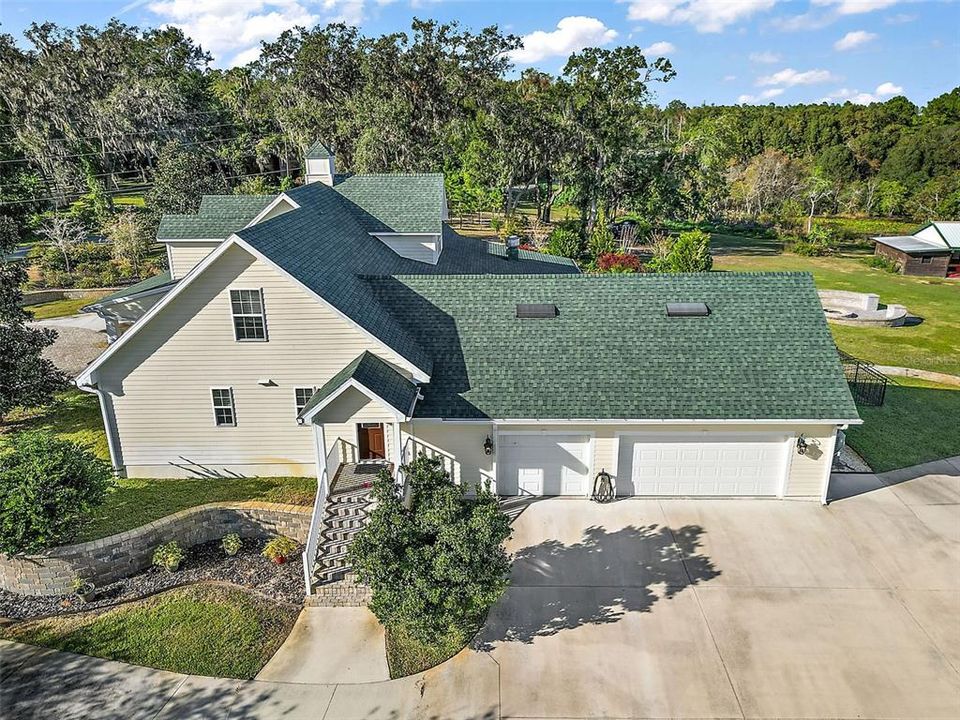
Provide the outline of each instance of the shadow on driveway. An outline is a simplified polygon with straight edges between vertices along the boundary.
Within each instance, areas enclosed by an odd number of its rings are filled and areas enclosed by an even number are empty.
[[[630,612],[648,612],[660,599],[669,599],[687,587],[712,579],[720,575],[709,558],[698,552],[703,529],[695,524],[676,528],[653,524],[644,526],[628,526],[611,532],[599,526],[587,527],[581,540],[571,545],[553,539],[520,549],[515,553],[510,588],[549,588],[557,591],[542,595],[544,602],[526,603],[521,593],[514,603],[509,593],[495,608],[476,641],[477,650],[490,651],[497,642],[531,643],[536,639],[585,625],[614,623]]]

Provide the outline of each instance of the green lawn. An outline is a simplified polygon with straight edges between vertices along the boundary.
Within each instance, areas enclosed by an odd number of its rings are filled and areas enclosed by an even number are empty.
[[[181,673],[244,679],[252,679],[276,651],[288,634],[297,616],[297,609],[278,605],[237,589],[198,585],[170,591],[100,613],[86,613],[19,624],[7,628],[3,634],[11,640]]]
[[[882,472],[960,454],[960,387],[946,386],[910,378],[895,378],[896,384],[888,385],[884,406],[858,408],[865,424],[851,427],[846,431],[848,443],[861,454],[874,471]]]
[[[100,293],[80,298],[69,298],[26,307],[26,309],[33,314],[33,319],[40,320],[71,316],[78,314],[81,308],[93,302],[107,293]]]
[[[245,478],[225,477],[219,478],[153,479],[119,478],[104,504],[78,536],[77,541],[91,540],[125,531],[195,505],[211,502],[254,500],[312,506],[316,489],[316,480],[312,478],[262,477]],[[109,451],[96,396],[73,389],[59,394],[55,403],[46,408],[17,413],[0,436],[0,450],[9,443],[12,432],[28,429],[43,429],[53,432],[60,437],[87,445],[101,458],[109,461]]]
[[[454,629],[448,634],[433,644],[424,644],[400,629],[388,628],[386,634],[386,655],[391,678],[397,678],[419,673],[436,666],[452,657],[462,650],[479,628],[479,623],[470,625],[469,629]]]
[[[912,327],[890,328],[864,328],[830,325],[839,347],[850,354],[877,364],[911,367],[960,375],[960,282],[929,278],[906,277],[867,267],[854,255],[823,257],[807,257],[770,252],[770,240],[736,238],[735,244],[729,239],[734,236],[716,236],[715,245],[719,251],[715,258],[714,269],[731,271],[811,271],[818,288],[851,290],[878,293],[881,303],[905,305],[909,312],[924,319],[922,323]]]

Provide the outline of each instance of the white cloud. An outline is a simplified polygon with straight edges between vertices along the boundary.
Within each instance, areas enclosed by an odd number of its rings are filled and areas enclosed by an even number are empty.
[[[849,15],[866,13],[890,7],[901,1],[899,0],[812,0],[814,5],[827,6],[831,6],[839,15]]]
[[[784,92],[784,88],[770,88],[763,91],[757,95],[745,94],[738,96],[737,102],[740,104],[752,104],[764,100],[769,100],[779,96]]]
[[[764,51],[762,52],[753,52],[749,54],[749,60],[754,63],[768,64],[777,63],[782,59],[780,54],[768,51]]]
[[[319,3],[308,0],[159,0],[148,3],[147,8],[163,22],[179,28],[212,55],[219,65],[239,65],[258,58],[260,42],[273,40],[284,31],[297,25],[311,26],[321,22],[341,21],[350,24],[357,24],[363,19],[365,0],[323,0]],[[314,12],[314,7],[321,12]]]
[[[909,23],[915,21],[918,17],[915,15],[900,13],[885,18],[884,22],[889,25],[896,25]]]
[[[830,71],[819,69],[811,70],[800,72],[791,68],[787,68],[772,74],[757,79],[757,85],[763,86],[774,85],[782,85],[790,87],[798,85],[805,85],[829,82],[836,79]]]
[[[698,32],[721,32],[729,25],[746,19],[758,12],[768,10],[774,6],[778,0],[630,0],[628,18],[634,21],[644,21],[667,24],[691,24]]]
[[[551,56],[565,56],[591,46],[605,45],[617,37],[617,31],[606,27],[603,22],[595,18],[580,16],[568,16],[558,21],[556,30],[550,32],[538,30],[522,37],[523,47],[511,53],[511,59],[515,62],[523,64],[534,63]]]
[[[729,82],[733,81],[737,79],[737,75],[726,75],[722,78],[724,82]]]
[[[847,32],[844,36],[834,43],[834,49],[838,51],[844,51],[856,48],[865,44],[875,39],[877,34],[861,30]]]
[[[654,42],[648,47],[642,49],[643,55],[654,56],[663,56],[675,52],[676,48],[672,43],[665,41]]]
[[[850,101],[855,104],[867,104],[875,102],[880,102],[886,99],[903,93],[903,88],[888,81],[881,84],[875,89],[874,93],[862,92],[845,88],[840,88],[822,99],[818,102]]]

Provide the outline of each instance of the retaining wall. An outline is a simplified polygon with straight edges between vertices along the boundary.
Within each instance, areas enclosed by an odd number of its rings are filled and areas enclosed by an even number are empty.
[[[112,292],[119,289],[115,288],[71,289],[50,289],[26,292],[23,295],[22,306],[29,306],[66,299],[73,299],[98,296],[103,294]]]
[[[37,555],[0,556],[0,588],[25,595],[58,595],[73,592],[72,579],[78,575],[98,586],[108,584],[150,567],[154,550],[162,543],[175,540],[184,548],[221,538],[228,533],[236,533],[243,537],[261,537],[272,534],[283,534],[305,544],[309,532],[311,507],[253,502],[238,503],[212,503],[187,509],[134,529],[102,539],[55,548]]]

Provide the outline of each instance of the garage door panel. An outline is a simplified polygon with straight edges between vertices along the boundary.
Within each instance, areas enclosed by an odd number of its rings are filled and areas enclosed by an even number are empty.
[[[576,435],[548,435],[500,435],[497,463],[498,493],[505,495],[584,495],[588,493],[590,476],[589,437]]]
[[[786,461],[784,440],[743,436],[709,440],[701,436],[661,441],[654,438],[623,436],[620,440],[620,450],[618,462],[618,493],[622,495],[777,495],[782,484]]]

